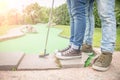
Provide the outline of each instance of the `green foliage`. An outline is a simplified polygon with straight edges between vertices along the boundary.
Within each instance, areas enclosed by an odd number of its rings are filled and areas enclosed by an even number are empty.
[[[56,23],[57,24],[66,25],[70,24],[68,23],[70,22],[68,13],[67,6],[68,5],[64,4],[60,6],[55,9],[55,12],[54,16],[55,16],[54,20]]]
[[[116,0],[116,8],[115,9],[116,15],[117,27],[120,28],[120,0]]]
[[[120,8],[116,8],[115,13],[116,11],[116,19],[117,23],[116,23],[118,28],[120,28]]]
[[[120,8],[120,0],[116,0],[116,7],[119,8]]]
[[[55,13],[54,16],[55,14],[55,19],[54,20],[57,24],[68,25],[70,21],[69,18],[67,7],[67,6],[68,5],[64,4],[55,9]],[[100,28],[101,28],[101,21],[98,14],[97,5],[95,1],[94,5],[94,9],[95,23],[95,27]],[[120,1],[118,0],[116,1],[116,5],[115,9],[116,15],[117,27],[120,27],[120,4],[119,6]]]

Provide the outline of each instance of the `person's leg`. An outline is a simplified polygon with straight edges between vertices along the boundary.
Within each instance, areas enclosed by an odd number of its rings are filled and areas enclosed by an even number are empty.
[[[102,37],[101,46],[101,50],[102,54],[98,57],[92,67],[97,70],[104,71],[108,69],[109,69],[110,64],[112,60],[112,54],[114,51],[115,44],[116,38],[116,22],[114,10],[115,6],[115,0],[110,0],[112,1],[108,0],[97,0],[98,10],[99,15],[102,23]]]
[[[92,45],[93,39],[94,25],[95,24],[94,21],[93,8],[94,0],[88,0],[86,6],[86,27],[84,39],[82,47],[82,51],[85,52],[89,52],[87,53],[93,52]]]
[[[71,9],[70,10],[73,22],[73,25],[71,29],[72,44],[71,48],[66,51],[60,53],[56,55],[57,58],[62,59],[70,59],[77,58],[81,57],[80,48],[82,44],[84,36],[85,29],[86,25],[85,10],[86,2],[88,0],[70,0],[71,2]]]
[[[74,36],[73,41],[72,48],[77,49],[79,49],[81,46],[83,42],[84,35],[86,26],[86,20],[85,15],[86,11],[85,13],[85,8],[87,0],[71,0],[71,12],[74,22]]]
[[[115,0],[110,0],[112,1],[106,0],[98,0],[98,10],[102,24],[102,36],[101,47],[101,51],[104,52],[108,52],[113,53],[114,51],[115,44],[116,38],[116,22],[114,9],[115,7]]]

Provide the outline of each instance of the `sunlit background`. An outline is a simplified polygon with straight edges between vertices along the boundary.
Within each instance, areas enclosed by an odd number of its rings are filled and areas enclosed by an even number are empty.
[[[0,13],[4,13],[13,8],[18,10],[21,11],[22,11],[23,8],[32,3],[33,3],[37,2],[40,6],[49,7],[51,7],[52,3],[52,0],[0,0]],[[56,7],[66,2],[64,1],[66,0],[54,0],[54,7]]]

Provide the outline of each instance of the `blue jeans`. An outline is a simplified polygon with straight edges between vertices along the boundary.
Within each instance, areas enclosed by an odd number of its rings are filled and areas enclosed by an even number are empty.
[[[115,6],[115,0],[96,0],[97,3],[98,13],[101,20],[102,28],[102,34],[101,47],[101,51],[104,52],[108,52],[113,53],[114,51],[115,44],[116,38],[116,22],[114,10]],[[92,16],[87,16],[85,17],[89,18],[86,24],[87,25],[86,28],[84,40],[84,44],[85,43],[89,45],[92,45],[92,41],[94,26],[94,21],[91,20],[93,20],[93,16],[91,15]],[[94,14],[92,13],[93,11],[93,10],[91,11],[87,11],[88,14]],[[93,6],[89,6],[85,8],[92,9]],[[93,3],[88,3],[88,5],[89,5]]]
[[[86,3],[86,1],[88,0],[67,0],[68,9],[70,17],[70,25],[71,29],[70,27],[71,31],[70,42],[72,46],[72,48],[77,49],[79,49],[81,46],[83,42],[84,36],[86,25],[85,9]]]

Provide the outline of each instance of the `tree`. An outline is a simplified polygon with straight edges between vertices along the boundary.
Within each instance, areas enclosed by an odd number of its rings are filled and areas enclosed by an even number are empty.
[[[70,20],[69,21],[69,16],[67,6],[66,4],[62,4],[62,5],[56,8],[55,11],[54,15],[55,17],[54,21],[58,24],[67,25],[69,24]]]
[[[116,0],[116,8],[115,9],[116,15],[117,27],[120,28],[120,0]]]
[[[60,6],[55,9],[55,12],[54,17],[55,17],[54,21],[58,24],[62,24],[65,25],[70,23],[68,22],[70,22],[68,13],[67,6],[68,5],[64,4]],[[95,23],[95,27],[101,28],[101,23],[100,19],[98,15],[97,6],[96,1],[94,4],[94,9]],[[119,3],[120,5],[120,0],[116,0],[116,5],[115,10],[116,14],[117,26],[118,27],[120,27],[120,7]]]

